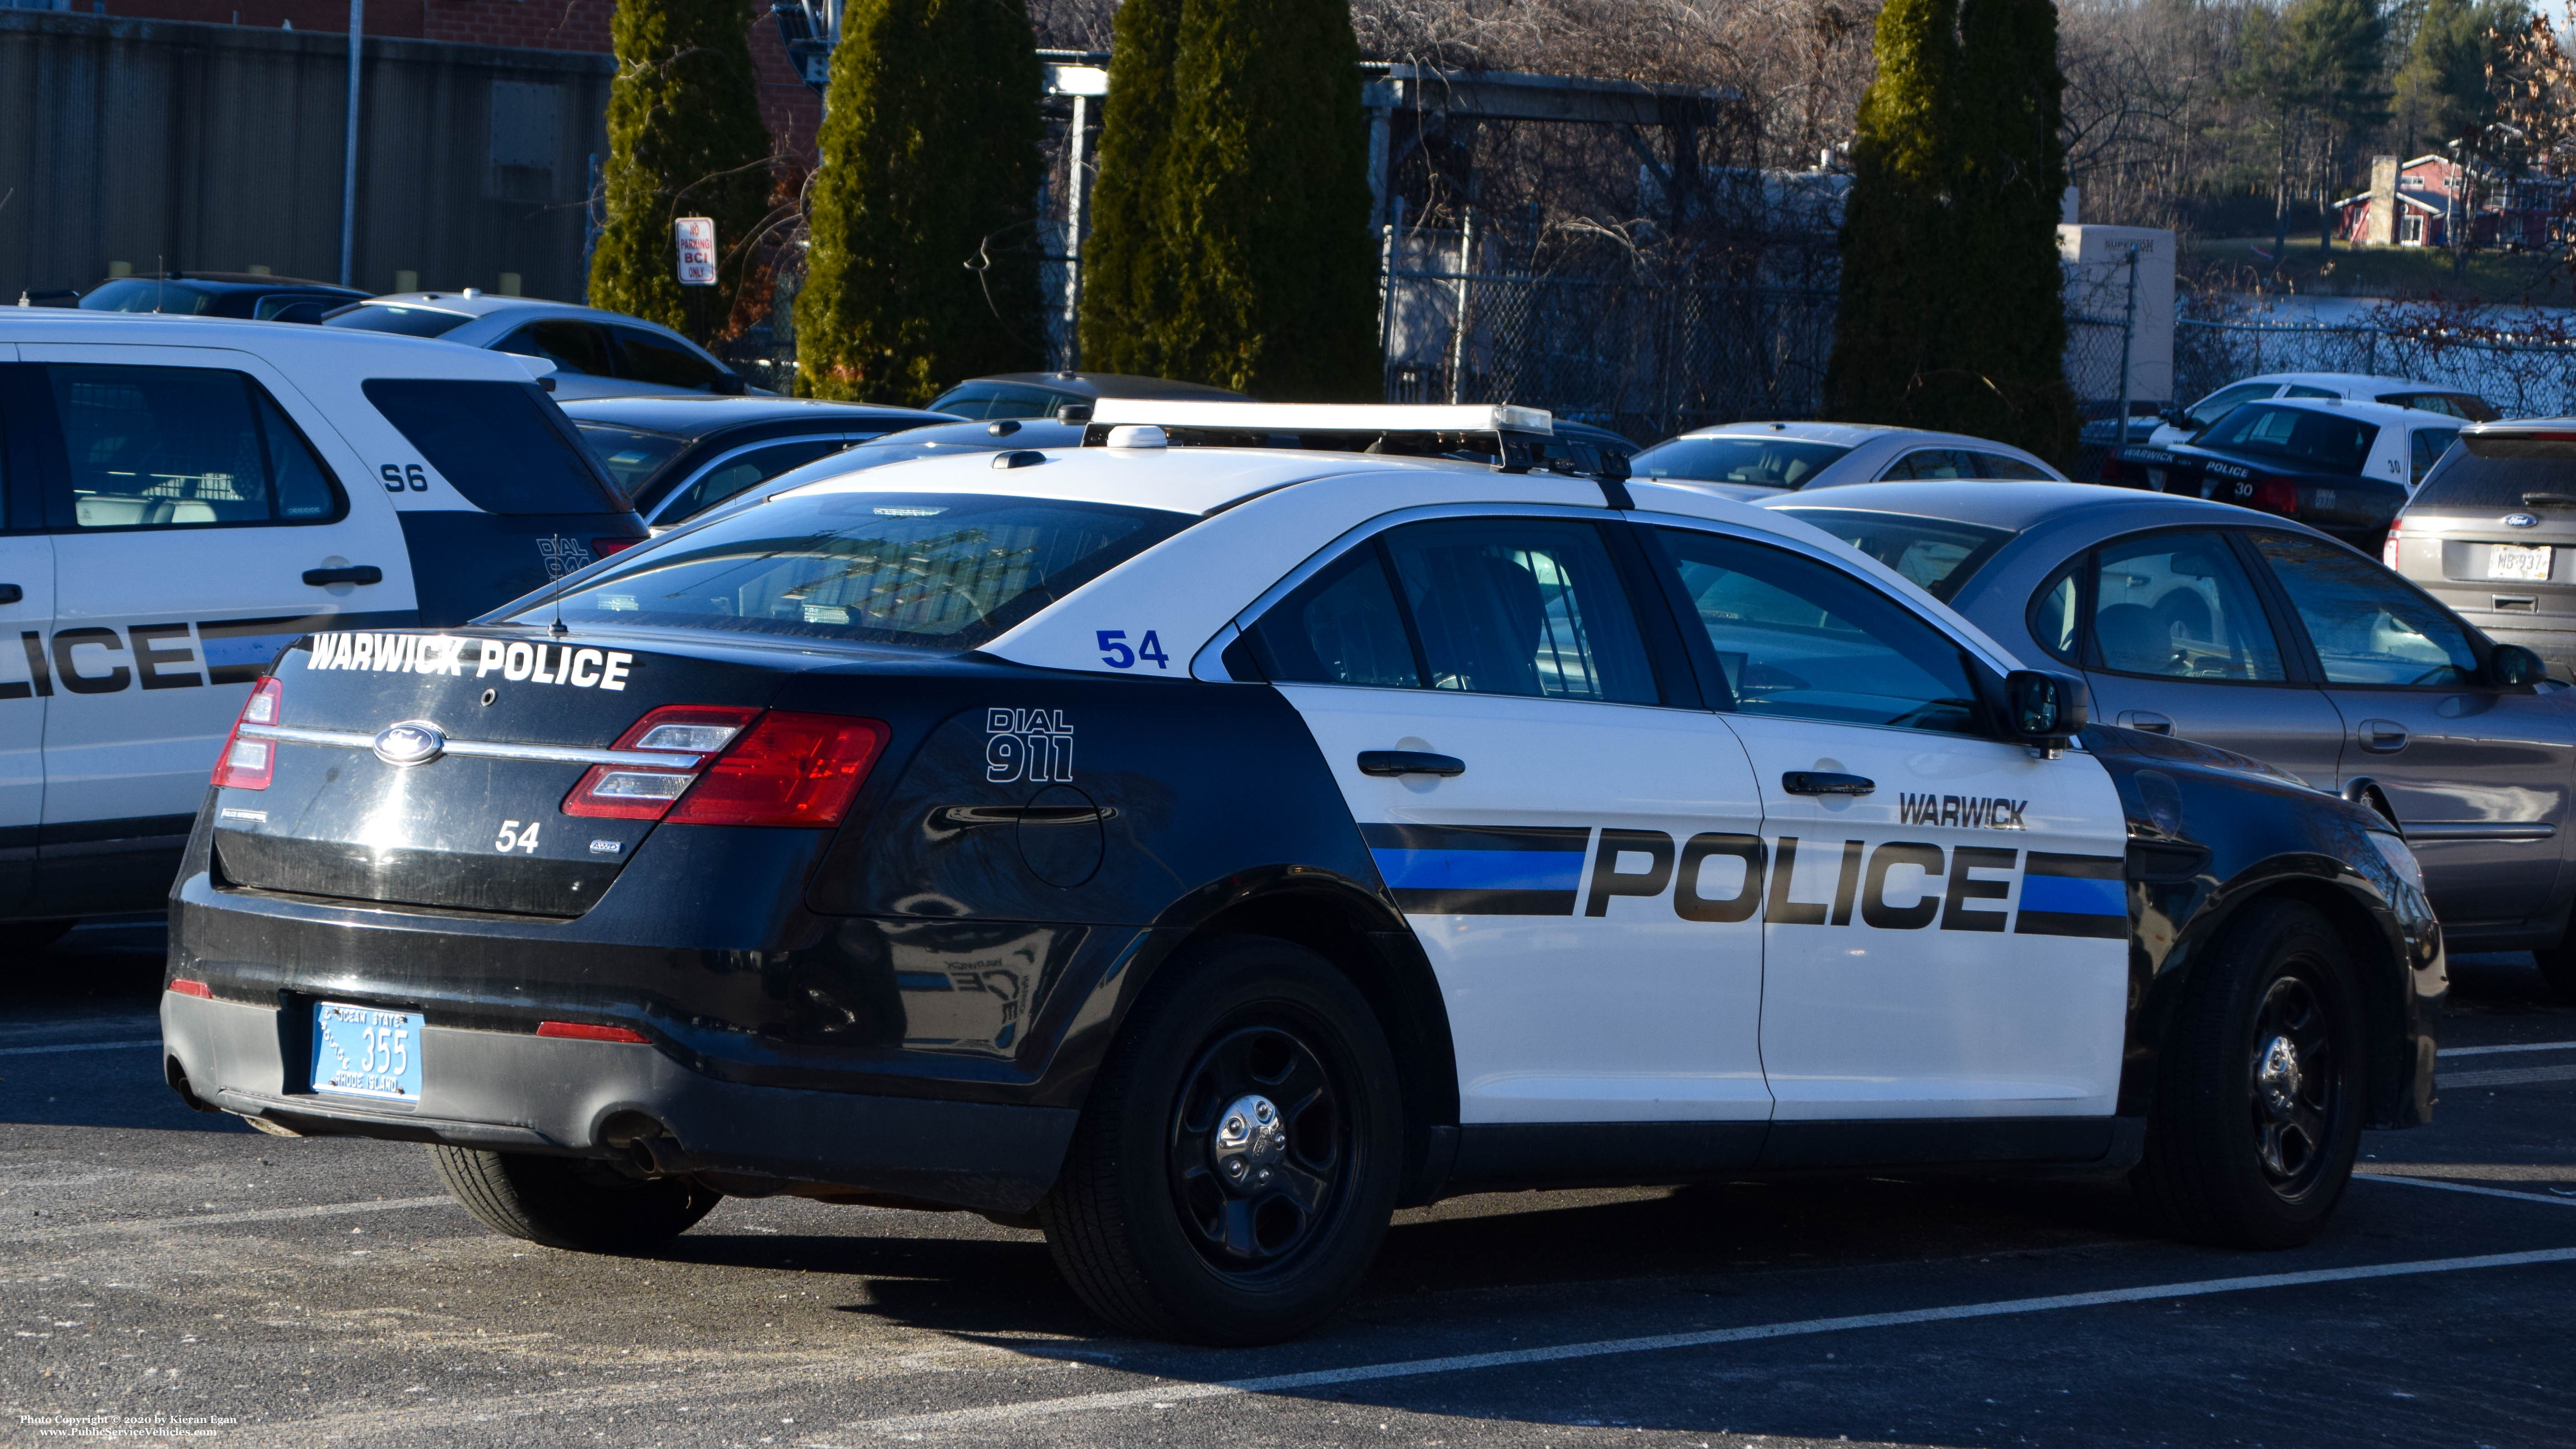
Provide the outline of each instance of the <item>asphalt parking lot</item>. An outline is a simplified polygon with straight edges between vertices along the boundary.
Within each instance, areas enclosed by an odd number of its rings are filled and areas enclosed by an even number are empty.
[[[1975,1444],[2576,1445],[2576,1012],[2545,1006],[2526,957],[2456,958],[2437,1126],[2365,1139],[2365,1172],[2326,1236],[2304,1251],[2267,1255],[2208,1252],[2152,1237],[2117,1190],[2085,1182],[1876,1179],[1474,1197],[1402,1215],[1362,1300],[1311,1340],[1259,1352],[1185,1349],[1106,1336],[1055,1277],[1039,1237],[969,1216],[735,1199],[649,1261],[573,1256],[490,1236],[445,1198],[420,1147],[358,1140],[282,1140],[184,1109],[160,1082],[153,1045],[162,935],[150,923],[85,927],[0,985],[0,1442],[21,1443],[577,1445],[1136,1444],[1223,1445]]]

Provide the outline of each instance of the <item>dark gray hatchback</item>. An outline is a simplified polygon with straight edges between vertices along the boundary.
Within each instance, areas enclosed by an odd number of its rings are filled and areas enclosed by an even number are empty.
[[[1768,504],[1829,531],[1916,581],[2035,667],[2053,661],[2083,673],[2096,719],[2227,748],[2374,807],[2397,823],[2422,860],[2433,902],[2455,949],[2535,949],[2559,990],[2576,1000],[2576,951],[2567,940],[2576,871],[2565,870],[2576,772],[2576,690],[2541,678],[2540,661],[2524,648],[2496,643],[2422,590],[2349,547],[2300,524],[2213,502],[2083,484],[1919,482],[1856,485]]]

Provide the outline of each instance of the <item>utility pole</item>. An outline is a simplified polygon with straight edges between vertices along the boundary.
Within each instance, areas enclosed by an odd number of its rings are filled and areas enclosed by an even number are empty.
[[[365,0],[349,0],[347,100],[344,152],[344,167],[338,281],[343,286],[353,286],[354,234],[360,128],[361,62]]]

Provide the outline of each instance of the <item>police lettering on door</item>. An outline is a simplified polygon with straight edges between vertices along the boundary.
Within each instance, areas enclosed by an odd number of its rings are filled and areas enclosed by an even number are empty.
[[[257,678],[276,654],[319,621],[301,616],[231,620],[147,622],[125,626],[85,625],[56,630],[50,635],[32,629],[19,633],[24,676],[0,679],[0,701],[68,695],[111,694],[131,689],[161,690],[247,683]]]
[[[1603,917],[1619,897],[1664,900],[1678,917],[1689,921],[1899,930],[1932,929],[2122,939],[2129,933],[2123,858],[1917,841],[1819,840],[1707,831],[1681,839],[1663,831],[1622,828],[1424,826],[1370,823],[1361,830],[1382,877],[1407,915],[1529,915]],[[1979,801],[1990,819],[1995,805],[2027,803]]]

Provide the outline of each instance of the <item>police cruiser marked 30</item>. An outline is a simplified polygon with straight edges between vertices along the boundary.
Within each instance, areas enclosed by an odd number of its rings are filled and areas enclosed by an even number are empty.
[[[495,1229],[559,1247],[639,1251],[685,1229],[725,1193],[954,1205],[1045,1228],[1063,1271],[1091,1305],[1129,1331],[1241,1343],[1302,1332],[1352,1290],[1395,1206],[1487,1186],[1666,1181],[1840,1165],[2014,1163],[2125,1170],[2180,1233],[2255,1247],[2304,1241],[2339,1199],[2361,1127],[2424,1121],[2444,960],[2410,854],[2370,813],[2189,743],[2084,725],[2078,687],[2028,670],[1903,578],[1801,523],[1687,488],[1525,470],[1504,431],[1469,446],[1452,420],[1230,404],[1222,428],[1394,439],[1380,454],[1231,449],[1140,423],[1006,469],[979,457],[898,463],[707,516],[459,632],[311,636],[261,682],[227,747],[177,889],[164,1028],[173,1087],[281,1131],[426,1139],[459,1198]],[[414,1088],[379,1055],[387,1038],[321,1034],[336,1010],[389,1021]],[[1496,466],[1395,454],[1457,450]]]

